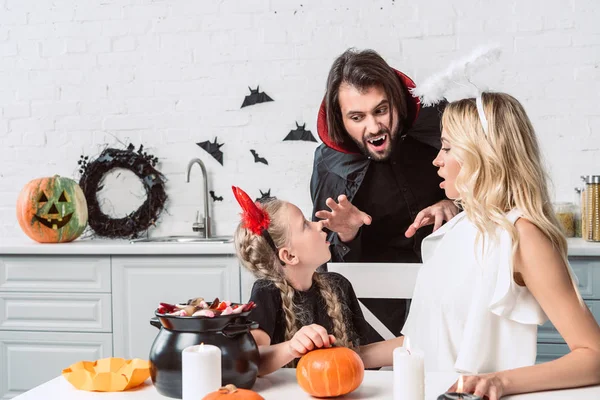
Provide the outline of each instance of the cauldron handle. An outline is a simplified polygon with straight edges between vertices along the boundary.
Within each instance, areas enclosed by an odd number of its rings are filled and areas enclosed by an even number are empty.
[[[152,317],[154,318],[151,318],[149,322],[150,322],[151,325],[159,329],[163,326],[157,317]]]
[[[257,329],[260,325],[256,322],[252,321],[248,321],[241,324],[231,323],[227,325],[223,328],[221,333],[227,338],[231,338],[243,333],[247,333],[252,329]]]

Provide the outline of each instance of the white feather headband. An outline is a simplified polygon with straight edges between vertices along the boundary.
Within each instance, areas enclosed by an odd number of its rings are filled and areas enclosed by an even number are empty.
[[[478,48],[469,55],[453,62],[443,71],[433,75],[411,90],[412,95],[419,98],[422,104],[426,106],[434,105],[445,99],[448,92],[457,86],[473,86],[477,92],[476,97],[477,109],[484,131],[487,135],[488,129],[487,124],[487,120],[483,111],[483,105],[481,99],[481,90],[474,85],[470,80],[473,74],[482,68],[492,63],[498,59],[501,53],[501,49],[496,46],[488,46]]]

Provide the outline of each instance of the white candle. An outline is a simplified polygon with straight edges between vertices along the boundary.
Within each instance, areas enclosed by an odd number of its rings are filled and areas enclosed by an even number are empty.
[[[419,350],[410,348],[410,340],[406,336],[404,339],[404,346],[394,349],[393,354],[394,398],[394,400],[424,400],[424,353]]]
[[[221,351],[217,346],[201,344],[185,348],[182,353],[182,400],[196,400],[201,399],[209,393],[216,391],[221,387],[222,374],[221,365]]]

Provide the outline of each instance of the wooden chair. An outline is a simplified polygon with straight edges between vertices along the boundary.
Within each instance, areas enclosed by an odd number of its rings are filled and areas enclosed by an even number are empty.
[[[340,273],[350,281],[358,298],[403,299],[410,299],[412,298],[418,272],[422,264],[418,263],[328,263],[328,271]],[[358,300],[366,320],[385,340],[396,337],[374,314],[365,307],[363,303]]]

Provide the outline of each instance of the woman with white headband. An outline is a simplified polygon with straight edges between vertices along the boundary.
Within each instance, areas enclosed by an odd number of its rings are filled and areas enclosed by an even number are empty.
[[[426,371],[455,371],[466,374],[464,391],[494,400],[512,394],[600,384],[600,328],[581,297],[567,259],[567,242],[553,211],[536,136],[532,125],[521,104],[507,93],[484,93],[475,98],[458,100],[447,105],[442,118],[442,148],[433,163],[444,180],[439,186],[464,210],[422,242],[423,265],[416,283],[411,309],[402,333],[411,339],[411,345],[424,351]],[[552,361],[535,366],[537,327],[550,319],[569,347],[569,354]],[[393,348],[402,344],[401,337],[360,348],[366,366],[391,365]]]

